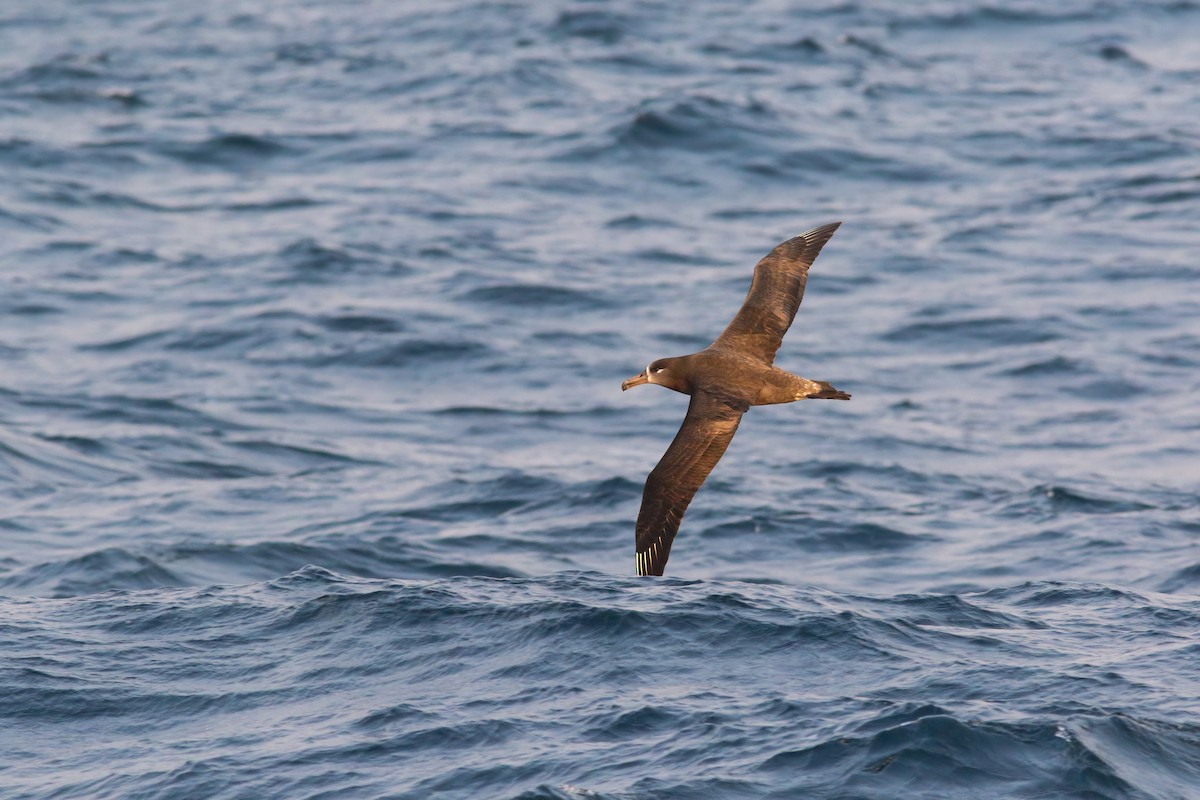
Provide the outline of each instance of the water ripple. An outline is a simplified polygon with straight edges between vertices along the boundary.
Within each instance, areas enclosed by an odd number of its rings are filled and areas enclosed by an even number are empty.
[[[11,8],[0,31],[0,231],[0,650],[0,712],[20,722],[0,731],[5,798],[253,796],[257,798],[1200,797],[1194,684],[1198,575],[1196,222],[1200,5],[1081,0],[1051,4],[830,2],[788,9],[762,3],[444,4],[324,3],[286,14],[262,2],[185,5],[47,1]],[[810,271],[804,304],[779,354],[779,367],[849,388],[855,401],[755,408],[687,512],[665,580],[633,580],[630,546],[644,481],[680,426],[687,399],[656,388],[618,389],[651,359],[701,349],[722,331],[750,286],[754,264],[776,243],[835,218],[844,224]]]

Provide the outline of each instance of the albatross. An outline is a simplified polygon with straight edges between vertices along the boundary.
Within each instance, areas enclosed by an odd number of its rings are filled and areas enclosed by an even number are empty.
[[[636,526],[635,557],[637,575],[662,575],[687,506],[727,448],[749,406],[787,403],[804,399],[850,400],[850,395],[825,382],[800,377],[773,366],[775,355],[801,303],[810,266],[841,223],[836,222],[820,226],[778,245],[756,265],[747,297],[729,325],[709,347],[693,354],[654,360],[641,372],[622,383],[622,391],[644,384],[657,385],[692,396],[689,407],[678,433],[646,481]]]

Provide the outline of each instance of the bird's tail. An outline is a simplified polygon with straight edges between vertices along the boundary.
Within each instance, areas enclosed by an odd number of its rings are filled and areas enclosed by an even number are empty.
[[[806,399],[826,399],[849,400],[851,395],[836,389],[830,383],[817,381],[817,383],[820,388],[818,392],[807,395]]]

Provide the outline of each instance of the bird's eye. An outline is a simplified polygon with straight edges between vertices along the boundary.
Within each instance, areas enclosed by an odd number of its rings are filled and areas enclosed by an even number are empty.
[[[660,367],[654,367],[652,368],[652,372],[656,374],[661,372],[664,371],[664,367],[658,366]]]

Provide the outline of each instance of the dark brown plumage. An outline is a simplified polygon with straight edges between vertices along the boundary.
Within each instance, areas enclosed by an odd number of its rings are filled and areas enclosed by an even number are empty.
[[[647,479],[636,527],[636,569],[638,575],[662,575],[683,515],[694,496],[725,451],[749,406],[791,402],[800,399],[850,399],[850,395],[826,383],[803,378],[773,367],[774,358],[803,298],[808,269],[841,222],[835,222],[814,229],[779,245],[756,265],[750,289],[742,307],[719,337],[706,350],[680,357],[659,359],[621,385],[623,390],[645,383],[654,383],[692,396],[688,411],[677,435]]]

